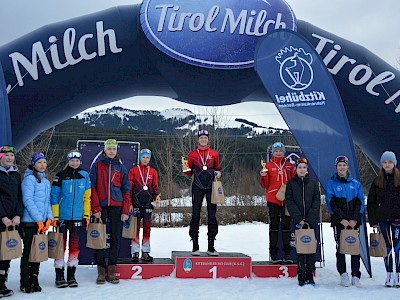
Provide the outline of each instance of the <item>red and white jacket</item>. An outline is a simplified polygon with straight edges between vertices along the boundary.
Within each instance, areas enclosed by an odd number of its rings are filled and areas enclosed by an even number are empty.
[[[158,188],[158,174],[156,170],[149,165],[145,166],[141,164],[134,167],[129,171],[129,179],[131,187],[131,193],[132,203],[134,208],[152,208],[151,203],[156,198],[159,193]]]

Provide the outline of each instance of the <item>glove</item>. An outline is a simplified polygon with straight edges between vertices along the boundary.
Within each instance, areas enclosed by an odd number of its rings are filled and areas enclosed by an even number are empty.
[[[58,220],[54,220],[51,225],[54,227],[57,227],[58,225]]]
[[[49,228],[52,222],[52,221],[51,219],[47,219],[45,224],[41,231],[43,233],[47,232],[47,231]]]
[[[38,232],[41,232],[44,227],[43,221],[39,221],[38,223],[37,221],[38,228]]]
[[[88,227],[90,223],[90,218],[85,218],[86,224],[86,231],[88,231]]]

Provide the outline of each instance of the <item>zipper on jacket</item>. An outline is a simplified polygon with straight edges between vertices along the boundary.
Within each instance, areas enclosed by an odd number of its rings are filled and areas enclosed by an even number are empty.
[[[301,178],[302,182],[303,196],[302,198],[303,202],[303,217],[305,221],[306,218],[306,210],[305,197],[305,193],[304,178]]]
[[[76,170],[73,170],[73,178],[74,186],[73,188],[74,190],[72,204],[72,214],[71,219],[74,220],[74,203],[76,195]]]
[[[109,168],[109,173],[108,180],[109,178],[108,187],[108,197],[107,202],[109,207],[110,206],[111,190],[111,184],[112,180],[111,176],[112,172],[111,173],[112,167],[111,169],[112,165],[112,159],[110,159]]]

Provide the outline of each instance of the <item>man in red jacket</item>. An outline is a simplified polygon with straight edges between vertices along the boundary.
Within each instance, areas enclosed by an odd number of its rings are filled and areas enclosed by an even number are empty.
[[[262,187],[266,189],[266,198],[269,210],[269,217],[270,221],[269,228],[269,248],[271,260],[272,263],[279,263],[283,260],[278,257],[278,233],[279,225],[281,225],[284,255],[283,262],[286,263],[293,263],[290,253],[291,249],[290,244],[291,234],[290,236],[291,223],[291,219],[285,211],[285,202],[278,199],[276,196],[282,185],[286,185],[288,181],[295,177],[295,170],[294,165],[289,162],[285,156],[285,146],[280,142],[275,142],[272,147],[272,158],[260,172],[260,183]]]

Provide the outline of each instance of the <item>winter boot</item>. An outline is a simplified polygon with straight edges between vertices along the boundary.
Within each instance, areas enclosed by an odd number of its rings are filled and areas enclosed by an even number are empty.
[[[286,253],[284,256],[283,261],[284,264],[293,264],[293,260],[290,253]]]
[[[139,252],[135,252],[133,255],[132,260],[133,263],[139,263]]]
[[[358,287],[356,288],[361,288],[362,286],[360,280],[361,279],[355,276],[353,276],[351,282],[352,285]]]
[[[74,288],[74,287],[78,287],[78,284],[76,280],[75,275],[76,267],[74,266],[68,266],[67,269],[67,282],[69,287]]]
[[[106,281],[105,271],[106,273],[105,267],[97,266],[98,274],[96,281],[96,284],[104,284]]]
[[[68,287],[68,284],[64,277],[64,268],[55,268],[56,275],[55,284],[57,288],[63,288]]]
[[[146,262],[146,263],[153,262],[153,257],[148,254],[150,253],[146,252],[143,252],[142,254],[141,261]]]
[[[207,254],[210,256],[219,256],[219,253],[215,250],[214,245],[214,240],[216,240],[212,237],[209,237],[208,240],[208,247]]]
[[[298,276],[298,282],[299,286],[304,286],[306,284],[306,280],[305,275],[304,273],[299,273]]]
[[[198,237],[192,239],[193,246],[191,254],[194,256],[200,256],[201,254],[199,250],[199,248]]]
[[[306,274],[306,284],[309,284],[315,286],[314,276],[313,272],[311,272],[307,271]]]
[[[345,287],[349,287],[351,285],[350,282],[349,277],[347,273],[344,273],[340,275],[340,285],[344,286]]]
[[[282,259],[280,259],[277,254],[278,253],[271,253],[271,250],[270,253],[270,262],[273,264],[280,264],[282,261]]]
[[[395,275],[395,278],[393,287],[400,288],[400,274],[398,271]]]
[[[31,278],[30,276],[32,288],[33,292],[41,292],[42,290],[41,286],[39,285],[38,278],[38,273],[33,273],[35,274],[31,274]]]
[[[115,273],[116,266],[114,265],[109,265],[108,268],[106,277],[106,281],[113,284],[118,284],[120,279],[116,278]]]
[[[388,287],[393,287],[395,284],[395,274],[392,272],[387,272],[387,278],[386,276],[385,286]]]
[[[7,297],[13,295],[14,292],[6,287],[5,282],[6,284],[7,278],[7,271],[5,270],[0,270],[0,298],[3,297]]]

